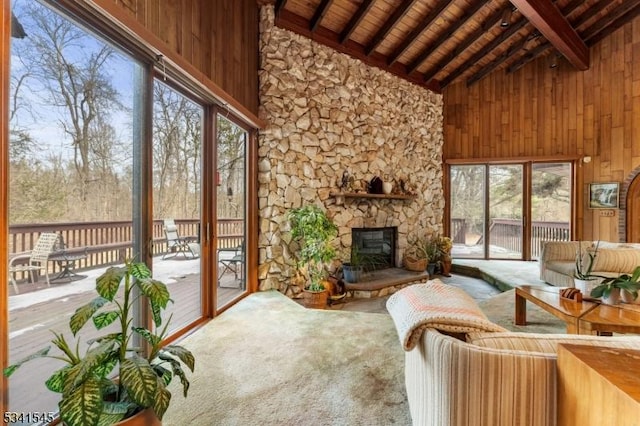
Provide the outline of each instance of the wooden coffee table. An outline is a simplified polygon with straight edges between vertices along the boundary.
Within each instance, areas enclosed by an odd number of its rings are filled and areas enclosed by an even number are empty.
[[[596,300],[592,301],[585,300],[578,302],[562,299],[559,294],[562,288],[550,286],[532,286],[524,285],[515,289],[515,325],[526,325],[526,301],[531,302],[565,322],[567,327],[567,333],[574,334],[586,334],[609,335],[613,332],[620,333],[640,333],[640,305],[624,304],[614,306],[603,304]]]
[[[613,306],[604,304],[600,304],[599,306],[579,318],[579,334],[608,334],[612,332],[621,333],[631,333],[640,334],[640,305],[634,304],[622,304]]]
[[[559,294],[562,288],[550,286],[533,286],[525,285],[516,288],[515,295],[515,325],[526,325],[526,302],[529,301],[562,320],[566,323],[567,333],[574,334],[580,334],[580,330],[579,319],[600,305],[594,302],[584,301],[580,303],[568,300],[561,299]]]

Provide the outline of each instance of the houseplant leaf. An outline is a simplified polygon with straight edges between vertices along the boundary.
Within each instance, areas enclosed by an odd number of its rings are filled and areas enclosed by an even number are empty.
[[[64,395],[59,404],[62,421],[68,426],[92,426],[97,425],[103,408],[102,396],[100,384],[100,379],[96,377],[90,377],[69,393]]]
[[[127,266],[123,267],[111,267],[106,270],[104,274],[99,277],[96,281],[96,290],[100,296],[112,301],[117,293],[120,285],[120,283],[127,272]]]
[[[98,314],[93,317],[93,322],[97,329],[99,330],[111,324],[118,319],[120,315],[118,311],[111,311]]]
[[[157,377],[154,371],[146,359],[136,356],[124,360],[121,364],[120,371],[120,382],[127,390],[133,401],[143,407],[149,407],[153,405],[157,387]]]
[[[74,336],[76,336],[78,332],[86,323],[93,315],[96,312],[110,300],[102,297],[97,297],[85,305],[77,309],[70,319],[69,326]]]
[[[161,420],[169,405],[171,397],[171,393],[166,389],[165,384],[162,379],[158,378],[157,391],[156,396],[154,400],[153,409],[157,417]]]

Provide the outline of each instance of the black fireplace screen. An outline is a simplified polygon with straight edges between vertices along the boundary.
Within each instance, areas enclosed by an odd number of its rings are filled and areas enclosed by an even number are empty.
[[[386,227],[382,228],[352,228],[352,243],[351,252],[352,258],[359,257],[366,270],[375,270],[395,267],[395,260],[397,232],[397,227]]]

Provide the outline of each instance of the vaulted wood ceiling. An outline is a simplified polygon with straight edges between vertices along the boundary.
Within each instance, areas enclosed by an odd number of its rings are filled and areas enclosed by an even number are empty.
[[[551,67],[564,61],[563,66],[572,66],[579,70],[589,69],[590,63],[588,48],[640,14],[640,0],[376,0],[275,0],[276,26],[291,30],[425,87],[438,91],[456,81],[466,81],[469,86],[492,72],[513,72],[540,56],[547,55]]]

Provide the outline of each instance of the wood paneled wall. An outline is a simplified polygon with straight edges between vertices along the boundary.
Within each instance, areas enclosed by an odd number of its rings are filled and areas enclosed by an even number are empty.
[[[258,115],[259,20],[259,6],[255,0],[112,0],[119,6],[155,35],[164,41],[170,49],[180,55],[254,114]]]
[[[577,238],[618,241],[618,212],[612,217],[601,216],[601,211],[587,209],[588,184],[592,182],[623,182],[640,164],[640,18],[639,16],[591,48],[591,66],[586,72],[577,71],[562,58],[558,68],[550,69],[547,58],[541,58],[510,75],[498,70],[469,88],[464,82],[449,86],[444,91],[445,117],[443,159],[468,159],[573,156],[580,158],[590,155],[591,163],[577,162]]]

